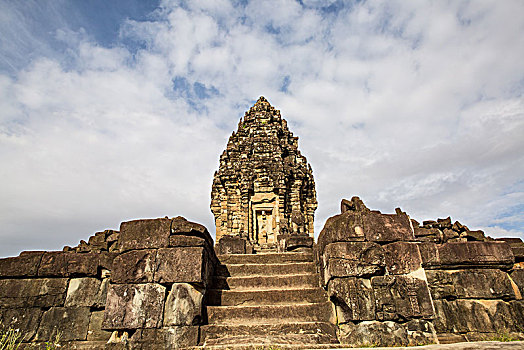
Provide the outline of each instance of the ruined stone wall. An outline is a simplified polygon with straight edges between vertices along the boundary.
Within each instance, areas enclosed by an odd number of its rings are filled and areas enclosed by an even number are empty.
[[[64,252],[24,252],[19,257],[0,259],[0,320],[4,326],[19,329],[24,336],[23,348],[41,348],[44,342],[52,340],[60,332],[60,344],[69,349],[159,349],[197,346],[199,339],[199,327],[205,320],[204,305],[207,287],[217,262],[213,249],[213,241],[205,227],[179,217],[172,219],[137,220],[121,223],[120,232],[106,231],[95,235],[75,248],[66,247]]]
[[[370,210],[357,197],[342,203],[342,213],[328,219],[314,247],[322,284],[333,303],[337,320],[338,338],[342,344],[371,346],[412,345],[427,343],[480,340],[504,336],[524,339],[524,243],[519,239],[494,240],[449,219],[425,222],[421,225],[399,209],[392,215]],[[23,348],[40,348],[60,331],[62,346],[69,349],[164,349],[196,346],[200,343],[201,327],[207,323],[206,306],[211,280],[218,263],[211,237],[205,227],[178,217],[123,222],[119,230],[99,232],[76,247],[54,252],[23,252],[17,257],[0,259],[0,320],[3,325],[19,330],[25,335]],[[312,239],[305,235],[284,235],[279,241],[279,252],[302,252],[311,250]],[[223,254],[249,253],[245,240],[239,237],[232,237],[215,248]]]
[[[386,215],[369,209],[355,196],[351,201],[342,201],[342,213],[328,219],[318,239],[318,252],[323,284],[335,306],[340,340],[343,344],[370,346],[413,345],[436,342],[436,333],[431,321],[434,317],[434,309],[417,244],[414,240],[414,236],[409,217],[399,210],[394,215]]]
[[[524,245],[520,239],[510,239],[511,245],[503,240],[496,240],[486,237],[482,231],[471,231],[465,226],[457,222],[451,225],[451,218],[426,221],[420,226],[413,220],[415,234],[421,242],[419,246],[436,311],[435,327],[441,341],[447,342],[483,340],[503,336],[521,338],[524,333],[524,302],[521,295],[524,290],[524,275],[522,249]]]
[[[119,232],[107,230],[96,234],[89,239],[89,243],[83,241],[77,248],[64,247],[64,251],[42,252],[23,252],[17,257],[0,259],[0,321],[3,326],[19,330],[24,337],[23,348],[45,348],[44,343],[55,339],[58,332],[62,344],[84,344],[103,345],[109,338],[111,333],[101,329],[110,274],[113,259],[117,254]]]
[[[121,252],[114,260],[112,275],[108,292],[106,310],[102,327],[114,331],[111,342],[125,346],[127,341],[132,349],[168,349],[198,345],[200,325],[205,322],[204,303],[207,288],[217,263],[217,259],[213,250],[213,240],[204,226],[190,222],[181,217],[171,219],[136,220],[122,223],[120,240]]]
[[[509,331],[512,337],[523,337],[524,316],[522,300],[522,262],[515,263],[515,255],[508,243],[490,240],[480,231],[471,231],[459,223],[452,225],[450,218],[426,222],[421,226],[398,208],[395,214],[382,214],[368,209],[359,198],[355,197],[350,201],[342,200],[342,213],[328,219],[318,239],[317,252],[322,282],[335,306],[341,343],[370,346],[412,345],[435,342],[439,339],[443,342],[486,339]],[[513,251],[521,252],[521,242],[513,240]]]

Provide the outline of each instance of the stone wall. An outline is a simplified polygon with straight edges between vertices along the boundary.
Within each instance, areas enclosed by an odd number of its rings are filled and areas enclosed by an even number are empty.
[[[318,239],[317,253],[322,282],[335,306],[340,342],[355,345],[412,345],[435,342],[439,339],[444,342],[487,339],[502,334],[508,334],[515,338],[524,336],[524,310],[522,298],[523,286],[522,242],[512,238],[509,243],[488,238],[480,231],[471,231],[465,226],[457,222],[452,225],[450,218],[424,222],[421,226],[398,208],[395,214],[383,214],[369,209],[355,196],[351,201],[343,200],[341,214],[328,219]]]
[[[518,278],[524,270],[514,268],[514,257],[510,245],[504,242],[489,241],[489,242],[470,241],[466,242],[450,242],[439,244],[425,242],[420,244],[423,261],[436,311],[435,327],[442,341],[447,342],[484,340],[502,335],[508,335],[514,338],[522,338],[524,331],[524,303],[522,299],[522,292],[524,285]]]
[[[0,259],[0,320],[4,326],[20,330],[24,336],[23,348],[40,347],[44,343],[53,339],[60,332],[60,343],[70,349],[155,349],[174,348],[197,345],[199,340],[199,326],[206,321],[204,306],[206,290],[217,262],[211,237],[205,227],[179,217],[172,219],[137,220],[121,223],[120,232],[108,231],[98,233],[75,248],[65,247],[63,252],[23,252],[17,257]]]
[[[399,209],[393,214],[384,214],[369,209],[355,196],[351,201],[343,200],[340,214],[328,219],[316,243],[306,234],[286,234],[279,236],[279,252],[305,252],[314,247],[321,283],[327,292],[335,310],[339,342],[353,346],[417,345],[426,343],[481,340],[501,335],[524,339],[524,243],[519,239],[492,239],[457,222],[452,224],[450,218],[426,221],[421,225]],[[76,247],[54,252],[23,252],[17,257],[0,259],[0,322],[5,326],[20,330],[24,336],[23,348],[40,348],[60,332],[62,345],[69,349],[157,349],[190,347],[200,344],[201,326],[207,323],[206,306],[211,281],[218,263],[211,236],[205,227],[180,217],[137,220],[122,223],[119,231],[107,230],[96,234]],[[224,236],[215,248],[222,254],[249,253],[254,249],[241,237]]]
[[[368,346],[416,345],[437,342],[436,334],[432,321],[435,317],[435,311],[422,264],[422,260],[408,216],[399,210],[392,216],[369,210],[356,196],[351,201],[342,201],[342,213],[328,219],[318,239],[318,256],[322,282],[335,306],[339,333],[339,341],[344,344]]]
[[[116,243],[119,233],[115,231],[105,231],[96,234],[88,241],[91,243],[82,242],[80,246],[75,248],[65,247],[64,251],[44,252],[35,251],[22,253],[17,257],[0,259],[0,321],[4,326],[19,330],[24,336],[24,343],[22,348],[41,347],[43,343],[54,340],[59,331],[62,344],[104,344],[112,334],[101,329],[112,262],[116,255]]]

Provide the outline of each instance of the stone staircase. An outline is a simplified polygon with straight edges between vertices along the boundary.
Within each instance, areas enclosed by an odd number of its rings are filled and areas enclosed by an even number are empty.
[[[256,349],[271,347],[286,348],[329,348],[338,343],[334,323],[332,306],[325,291],[320,287],[312,253],[277,253],[223,255],[219,256],[221,264],[214,279],[214,287],[208,292],[207,308],[208,324],[201,328],[201,345],[207,348],[225,349],[226,348],[245,349],[249,348]]]

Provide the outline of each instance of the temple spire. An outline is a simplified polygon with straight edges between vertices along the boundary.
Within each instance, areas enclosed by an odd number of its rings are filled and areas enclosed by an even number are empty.
[[[211,196],[211,209],[215,217],[217,241],[224,235],[240,236],[259,246],[273,246],[276,242],[276,236],[281,232],[288,231],[307,234],[313,237],[313,228],[314,212],[317,206],[315,186],[311,168],[298,149],[298,140],[289,130],[286,122],[280,115],[280,111],[275,109],[262,95],[240,120],[237,131],[230,136],[226,149],[220,158],[220,167],[214,178]]]

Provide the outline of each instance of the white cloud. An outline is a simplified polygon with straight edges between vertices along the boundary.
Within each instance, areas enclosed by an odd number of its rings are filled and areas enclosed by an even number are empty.
[[[131,218],[183,215],[214,230],[209,204],[211,180],[228,137],[251,102],[263,94],[283,113],[314,170],[319,201],[315,226],[318,234],[326,218],[338,212],[339,199],[359,195],[370,207],[390,212],[398,205],[418,220],[450,216],[473,228],[491,227],[508,234],[524,236],[521,215],[514,212],[523,206],[524,154],[523,55],[524,5],[518,1],[494,2],[361,2],[335,12],[323,11],[321,2],[309,1],[304,8],[294,1],[251,2],[244,6],[227,2],[190,1],[181,6],[168,0],[146,21],[123,21],[118,44],[108,48],[94,42],[86,32],[65,29],[50,34],[68,46],[65,53],[37,57],[13,77],[0,76],[0,162],[9,165],[0,170],[0,193],[1,255],[12,255],[23,249],[58,249],[65,244],[74,245],[94,232]]]

